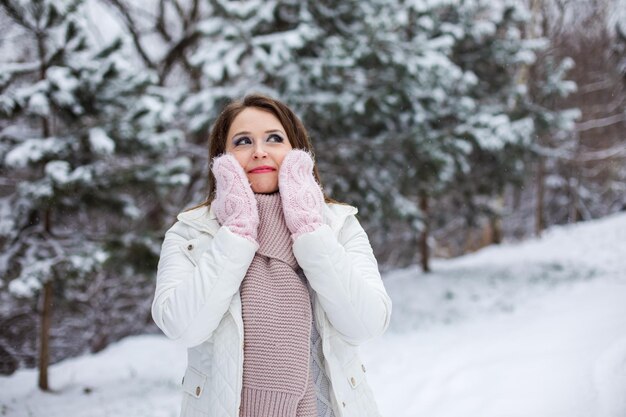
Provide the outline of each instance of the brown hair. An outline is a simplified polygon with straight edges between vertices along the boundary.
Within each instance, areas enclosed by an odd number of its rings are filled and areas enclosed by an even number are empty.
[[[242,99],[230,102],[222,111],[212,126],[209,138],[208,160],[210,165],[214,158],[226,152],[227,135],[232,123],[238,114],[247,108],[254,107],[273,114],[280,122],[284,128],[291,146],[295,149],[302,149],[314,156],[314,151],[308,134],[302,122],[288,106],[281,102],[268,96],[257,94],[249,94]],[[203,206],[209,206],[214,198],[215,190],[215,177],[209,168],[208,181],[209,188],[207,198],[203,203],[184,211],[191,210]],[[314,162],[313,174],[318,183],[322,185],[316,163]],[[325,202],[339,203],[324,194]]]

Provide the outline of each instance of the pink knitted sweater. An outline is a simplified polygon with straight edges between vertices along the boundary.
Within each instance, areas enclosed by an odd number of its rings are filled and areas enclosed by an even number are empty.
[[[310,343],[312,320],[311,304],[307,284],[296,272],[298,265],[292,251],[292,238],[284,219],[280,195],[278,192],[271,194],[255,194],[258,203],[259,219],[258,240],[260,246],[240,287],[244,328],[244,354],[241,417],[317,417],[317,402],[314,382],[310,370]]]

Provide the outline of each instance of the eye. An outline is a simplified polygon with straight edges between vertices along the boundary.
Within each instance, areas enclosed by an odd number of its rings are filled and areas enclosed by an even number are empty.
[[[242,137],[236,138],[233,142],[234,146],[237,146],[251,144],[252,142],[250,138],[246,136],[244,136]]]
[[[270,142],[282,143],[284,140],[281,135],[275,134],[273,134],[268,137],[267,141]]]

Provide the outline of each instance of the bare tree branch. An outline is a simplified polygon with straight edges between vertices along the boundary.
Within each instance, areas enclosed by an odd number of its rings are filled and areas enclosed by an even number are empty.
[[[174,7],[174,8],[178,14],[178,15],[183,22],[185,27],[187,27],[189,23],[186,15],[183,8],[180,3],[176,0],[169,0],[169,1]]]
[[[165,21],[165,12],[166,14],[165,5],[165,0],[159,0],[158,10],[158,14],[155,27],[158,33],[168,42],[172,41],[172,37],[167,30],[167,25]]]
[[[601,113],[603,114],[616,112],[620,109],[625,109],[626,101],[626,95],[622,94],[618,94],[620,95],[616,95],[615,99],[605,104],[600,104],[594,105],[589,107],[589,110],[593,113]]]
[[[136,29],[137,27],[136,23],[125,5],[121,1],[117,0],[103,0],[109,3],[117,9],[122,16],[124,20],[126,27],[130,33],[134,43],[135,47],[141,58],[144,62],[149,68],[155,69],[156,65],[152,61],[142,46],[140,36]]]
[[[193,30],[178,41],[162,60],[162,66],[159,72],[159,77],[162,83],[164,81],[176,62],[184,57],[185,50],[196,42],[200,35],[199,31]]]
[[[193,0],[193,1],[189,17],[190,17],[190,21],[196,21],[198,17],[199,9],[199,1],[197,0]]]
[[[589,162],[620,158],[626,157],[626,146],[620,144],[609,148],[597,151],[583,151],[578,153],[565,149],[554,148],[538,145],[532,146],[532,150],[539,155],[550,158],[575,162]]]
[[[610,88],[614,87],[614,82],[610,79],[606,79],[599,81],[595,82],[584,85],[578,88],[578,92],[582,94],[591,93]]]
[[[609,126],[626,121],[626,114],[617,114],[608,117],[590,120],[576,124],[575,131],[580,132],[587,131],[593,129],[601,128]]]
[[[32,32],[37,32],[38,28],[29,23],[19,11],[14,6],[10,1],[6,0],[0,0],[0,4],[5,10],[8,16],[12,18],[16,22],[20,25]]]
[[[586,152],[582,153],[577,159],[581,162],[586,162],[597,161],[616,158],[621,158],[626,157],[626,145],[620,145],[598,151]]]

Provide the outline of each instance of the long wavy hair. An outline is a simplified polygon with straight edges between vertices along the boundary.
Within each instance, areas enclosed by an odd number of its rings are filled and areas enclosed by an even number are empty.
[[[226,152],[227,135],[233,121],[244,109],[252,107],[271,113],[278,119],[284,128],[292,148],[305,150],[314,156],[314,150],[308,134],[302,122],[288,106],[278,100],[262,94],[250,94],[241,99],[230,102],[222,111],[214,123],[209,135],[208,161],[210,165],[214,158]],[[185,211],[204,206],[209,206],[215,197],[215,178],[210,168],[208,174],[208,195],[204,202]],[[315,159],[313,173],[317,182],[322,185]],[[328,197],[324,193],[324,198],[327,203],[340,203]]]

